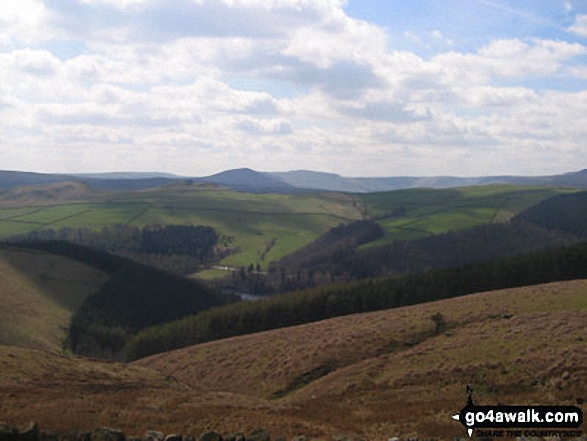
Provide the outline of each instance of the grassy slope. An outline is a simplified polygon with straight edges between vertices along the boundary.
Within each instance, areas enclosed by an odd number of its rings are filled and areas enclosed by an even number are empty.
[[[573,403],[574,399],[587,395],[587,336],[584,325],[587,320],[587,281],[572,281],[472,295],[410,307],[338,318],[312,324],[213,342],[154,356],[138,361],[137,365],[148,366],[189,384],[210,390],[244,394],[264,398],[285,396],[279,401],[301,407],[295,414],[310,422],[335,425],[340,432],[357,431],[370,440],[393,435],[450,436],[461,433],[448,416],[466,401],[465,385],[470,384],[476,389],[479,403],[494,404],[498,401],[513,404]],[[448,323],[448,331],[435,336],[434,323],[429,317],[440,311]],[[312,380],[331,371],[328,375]]]
[[[207,225],[214,227],[223,235],[235,238],[229,245],[238,248],[238,252],[224,259],[220,264],[237,267],[260,263],[262,267],[302,247],[342,222],[359,219],[365,214],[375,217],[386,232],[384,237],[365,246],[372,246],[403,239],[409,239],[465,228],[484,223],[505,221],[526,208],[554,195],[575,190],[516,186],[486,186],[447,190],[418,189],[360,195],[331,193],[286,195],[280,194],[251,194],[194,185],[178,184],[169,187],[125,193],[113,193],[74,189],[75,202],[68,200],[66,191],[55,194],[54,188],[46,192],[30,189],[20,198],[0,196],[0,237],[46,228],[79,227],[99,228],[116,223],[140,225],[159,223]],[[199,274],[204,278],[213,278],[226,274],[215,269]],[[48,196],[44,200],[39,194]]]
[[[578,191],[571,189],[563,189],[501,185],[494,185],[445,190],[429,190],[421,189],[367,194],[360,196],[367,214],[374,217],[386,232],[384,237],[365,246],[379,245],[399,240],[406,240],[467,228],[486,223],[507,221],[519,212],[548,198],[562,193]]]
[[[579,280],[474,295],[405,308],[338,318],[307,325],[225,340],[163,354],[126,365],[0,346],[0,413],[9,423],[22,424],[33,419],[44,428],[88,430],[101,425],[121,428],[131,435],[142,435],[147,428],[196,435],[213,428],[225,434],[267,426],[273,437],[303,434],[325,438],[337,434],[345,434],[371,440],[385,440],[393,436],[434,436],[452,440],[455,435],[464,436],[464,429],[449,417],[466,403],[465,384],[473,385],[477,404],[574,404],[575,398],[587,396],[587,337],[584,325],[587,313],[587,281]],[[431,315],[441,311],[450,328],[435,336]],[[297,381],[299,388],[276,400],[269,397]],[[330,374],[311,381],[311,372],[325,373],[324,366],[334,370]]]
[[[223,260],[222,265],[241,266],[259,263],[264,267],[272,260],[276,260],[310,242],[331,228],[343,222],[360,218],[360,209],[356,196],[331,194],[284,195],[278,194],[250,194],[181,184],[157,189],[118,194],[93,192],[90,202],[65,202],[39,199],[31,202],[30,198],[24,199],[21,206],[13,200],[4,208],[0,208],[0,237],[46,228],[79,227],[98,228],[117,223],[127,223],[136,225],[159,224],[183,224],[208,225],[217,229],[222,235],[235,237],[230,246],[237,247],[241,250]],[[277,238],[273,246],[269,245]]]
[[[0,333],[0,343],[32,348],[59,349],[71,317],[87,296],[96,291],[109,278],[107,274],[68,258],[38,251],[0,248]]]

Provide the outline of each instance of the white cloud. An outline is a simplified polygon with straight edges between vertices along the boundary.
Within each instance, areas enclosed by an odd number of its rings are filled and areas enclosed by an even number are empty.
[[[415,39],[435,53],[427,58],[397,47],[383,28],[347,16],[343,1],[285,0],[178,0],[172,3],[161,0],[62,0],[49,3],[50,9],[37,0],[1,0],[0,44],[6,45],[0,55],[0,155],[4,167],[45,171],[76,171],[106,169],[149,169],[201,175],[236,166],[276,169],[306,168],[309,160],[314,168],[354,175],[386,175],[410,172],[428,174],[433,161],[437,173],[480,174],[479,157],[488,173],[513,171],[525,151],[531,167],[549,167],[544,158],[560,167],[577,163],[577,149],[587,134],[585,93],[533,90],[530,78],[564,74],[587,79],[586,67],[575,59],[587,52],[582,44],[536,39],[493,40],[477,50],[440,52],[450,42],[440,30],[403,35]],[[83,53],[63,59],[37,43],[56,37],[83,41]]]
[[[577,43],[572,43],[543,40],[534,40],[527,42],[515,39],[509,40],[495,40],[487,46],[482,48],[475,54],[465,54],[457,52],[448,52],[434,57],[432,61],[442,69],[445,82],[456,84],[484,84],[492,79],[499,78],[516,77],[520,78],[529,75],[547,75],[556,73],[564,67],[564,62],[580,55],[587,53],[586,47]]]
[[[125,9],[129,7],[142,4],[148,0],[80,0],[80,3],[84,4],[93,5],[107,5],[116,7],[121,9]]]
[[[574,24],[567,29],[567,31],[573,33],[582,37],[587,37],[587,14],[583,15],[579,14],[576,15]]]
[[[31,43],[36,41],[45,39],[49,37],[47,27],[48,11],[41,0],[2,0],[0,3],[0,47],[4,46],[9,46],[15,43]]]

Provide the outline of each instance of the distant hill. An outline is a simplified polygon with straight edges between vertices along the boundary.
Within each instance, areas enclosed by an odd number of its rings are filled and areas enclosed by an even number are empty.
[[[162,177],[154,177],[150,178],[122,178],[118,179],[96,178],[86,178],[81,180],[94,189],[118,191],[127,191],[144,190],[161,187],[179,182],[179,179]]]
[[[268,173],[262,173],[246,168],[241,168],[222,172],[208,177],[196,178],[194,180],[202,182],[211,183],[237,190],[258,193],[287,193],[298,192],[299,189],[272,176]]]
[[[583,188],[587,188],[587,170],[559,175],[533,177],[515,176],[494,176],[463,178],[446,176],[432,177],[406,177],[357,178],[345,177],[336,174],[301,170],[287,172],[267,173],[275,178],[294,187],[307,189],[361,193],[378,192],[414,188],[436,188],[436,189],[495,184],[528,185],[555,186]]]
[[[169,173],[153,172],[105,172],[103,173],[78,173],[70,175],[83,179],[96,179],[109,180],[134,179],[132,180],[141,179],[165,178],[167,179],[183,179],[177,175]]]
[[[166,174],[148,173],[115,173],[70,175],[66,174],[48,174],[12,171],[4,171],[0,170],[0,191],[23,186],[34,186],[61,183],[71,181],[81,182],[92,188],[97,189],[125,191],[148,189],[170,184],[179,181],[181,178]]]
[[[0,344],[50,350],[60,350],[72,315],[78,310],[87,296],[97,291],[110,277],[107,273],[91,266],[66,257],[35,250],[31,250],[9,247],[0,247]]]
[[[72,181],[64,181],[41,185],[21,186],[8,189],[0,193],[0,199],[4,202],[10,202],[21,205],[28,204],[37,204],[47,202],[60,202],[86,200],[93,195],[93,190],[86,184],[82,182]]]
[[[587,189],[587,170],[556,175],[532,177],[518,176],[491,176],[466,178],[449,176],[417,177],[404,176],[396,177],[364,178],[344,177],[337,174],[303,170],[280,172],[260,172],[245,168],[224,171],[207,177],[181,177],[168,173],[146,172],[129,172],[66,174],[48,174],[12,171],[0,171],[0,190],[27,185],[40,185],[74,180],[83,182],[95,189],[126,191],[155,188],[180,182],[186,180],[197,182],[209,183],[239,191],[258,193],[290,193],[314,191],[327,191],[359,193],[379,192],[415,188],[452,188],[468,186],[499,184],[553,186],[582,188]]]
[[[0,190],[7,189],[20,186],[48,184],[52,183],[63,182],[71,179],[71,176],[56,174],[47,174],[27,172],[11,171],[0,171]]]

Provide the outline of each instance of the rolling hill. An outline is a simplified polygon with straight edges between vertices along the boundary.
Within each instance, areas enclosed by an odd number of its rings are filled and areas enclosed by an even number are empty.
[[[129,364],[109,363],[46,352],[0,346],[0,413],[9,423],[22,424],[34,419],[45,429],[67,431],[90,430],[99,425],[120,428],[129,435],[140,436],[148,429],[196,435],[213,428],[224,435],[266,427],[274,438],[300,435],[325,439],[339,434],[376,441],[395,437],[434,437],[442,441],[465,435],[463,427],[449,417],[466,403],[466,384],[474,387],[476,404],[576,404],[577,399],[587,397],[587,336],[584,325],[587,318],[587,280],[577,280],[476,294],[409,307],[342,317],[305,325],[217,341],[162,354]]]
[[[478,403],[573,403],[587,393],[587,337],[584,326],[587,315],[587,280],[550,284],[478,294],[416,306],[338,318],[301,326],[208,343],[150,357],[134,363],[174,377],[188,385],[218,392],[243,394],[298,406],[295,415],[308,421],[332,424],[340,432],[356,431],[368,439],[384,439],[388,436],[454,436],[460,431],[450,419],[451,411],[466,401],[465,386],[469,383],[475,390]],[[440,330],[432,316],[442,314],[444,324]]]
[[[236,296],[226,294],[210,288],[199,281],[186,278],[101,251],[63,241],[18,242],[6,248],[9,252],[18,251],[25,252],[22,265],[33,265],[36,261],[28,262],[29,256],[38,256],[38,264],[46,272],[36,276],[45,279],[57,279],[51,286],[58,291],[59,298],[69,299],[70,313],[66,325],[66,347],[78,354],[114,358],[129,336],[146,327],[171,321],[237,300]],[[66,268],[51,264],[52,259],[66,257],[104,273],[108,276],[101,284],[85,291],[73,286],[70,294],[59,287],[66,284],[71,274]],[[21,310],[10,311],[13,321],[19,322],[27,318],[26,303],[19,294],[8,291],[8,295],[15,294],[19,297]],[[40,309],[29,312],[41,321],[46,320],[46,314]],[[38,330],[32,329],[33,336],[37,335]]]
[[[87,185],[81,182],[73,181],[65,181],[43,185],[21,186],[5,190],[0,196],[4,206],[23,206],[40,205],[47,202],[55,204],[59,203],[80,201],[92,199],[96,196],[101,196]]]
[[[97,190],[77,181],[13,188],[0,193],[0,237],[7,237],[44,229],[79,228],[99,229],[114,224],[142,226],[155,224],[206,225],[215,228],[223,240],[224,246],[232,251],[218,264],[230,267],[247,267],[251,264],[267,269],[269,264],[303,247],[338,225],[365,218],[372,219],[383,228],[384,236],[362,246],[373,246],[465,229],[486,223],[507,221],[523,210],[558,194],[570,193],[578,190],[546,187],[504,186],[488,186],[441,190],[417,189],[358,195],[338,193],[278,194],[248,193],[222,189],[197,182],[182,182],[149,190],[117,192]],[[197,274],[204,279],[224,276],[228,272],[214,269]]]
[[[233,252],[222,261],[223,265],[240,267],[258,263],[265,269],[270,261],[275,260],[310,242],[338,224],[361,218],[360,203],[355,196],[336,194],[254,194],[221,189],[194,182],[182,182],[172,185],[143,191],[109,192],[90,189],[84,184],[76,183],[72,184],[66,183],[11,189],[0,195],[0,238],[38,230],[82,227],[96,229],[115,224],[123,224],[141,226],[157,224],[196,225],[206,225],[215,228]],[[63,200],[67,197],[75,198],[77,192],[62,192],[61,199],[54,197],[57,189],[65,190],[65,188],[88,188],[87,198],[82,200]],[[226,270],[219,275],[227,275]]]
[[[408,176],[367,178],[363,177],[345,177],[337,174],[305,170],[278,172],[260,172],[245,168],[228,170],[205,177],[182,177],[167,173],[146,172],[140,173],[122,172],[100,173],[50,174],[0,170],[0,190],[26,185],[37,185],[75,180],[81,181],[93,188],[124,191],[155,188],[187,180],[198,182],[211,183],[234,190],[258,193],[286,193],[325,191],[359,193],[379,192],[415,188],[434,188],[438,189],[485,185],[523,185],[569,187],[587,189],[587,170],[547,176],[494,176],[472,177],[436,176],[426,177],[412,177]]]
[[[4,247],[0,249],[0,322],[0,344],[43,349],[60,350],[67,334],[66,330],[74,313],[78,310],[87,297],[98,290],[110,277],[107,273],[64,256],[60,256],[41,251]]]
[[[422,177],[401,177],[359,178],[344,177],[334,173],[328,173],[304,170],[266,173],[277,179],[299,189],[337,191],[343,192],[362,193],[379,192],[415,188],[434,188],[439,189],[486,185],[524,185],[587,188],[587,170],[558,175],[529,177],[525,176],[507,176],[461,177],[442,176]]]
[[[255,193],[288,193],[299,192],[300,189],[272,176],[271,174],[259,172],[246,168],[225,171],[207,177],[195,178],[195,181],[201,182],[212,183],[224,187],[240,191]]]

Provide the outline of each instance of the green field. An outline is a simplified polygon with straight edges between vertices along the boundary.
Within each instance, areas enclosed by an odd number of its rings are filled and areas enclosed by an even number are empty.
[[[214,189],[202,189],[195,186],[176,186],[148,191],[120,194],[114,198],[110,192],[107,200],[88,203],[52,203],[40,200],[38,204],[0,209],[0,238],[38,230],[83,227],[97,229],[114,224],[127,224],[141,226],[153,224],[183,224],[212,226],[224,237],[227,245],[238,250],[222,261],[222,265],[240,267],[258,263],[265,269],[271,260],[277,260],[310,242],[340,223],[360,219],[361,215],[355,196],[310,194],[305,195],[253,194]],[[218,270],[213,275],[222,275]]]
[[[114,224],[127,224],[139,226],[154,224],[174,224],[207,225],[215,228],[222,237],[221,242],[236,251],[218,263],[226,266],[237,267],[260,264],[265,270],[271,261],[275,261],[304,246],[340,223],[361,219],[365,215],[374,219],[384,228],[385,236],[366,245],[371,246],[463,229],[485,223],[506,221],[519,212],[549,197],[574,190],[539,187],[499,186],[484,186],[445,190],[417,189],[356,195],[334,193],[282,194],[254,194],[186,184],[179,184],[146,191],[111,193],[93,192],[87,201],[63,202],[44,199],[33,202],[28,199],[20,206],[13,199],[5,209],[0,197],[0,238],[26,233],[37,230],[83,227],[97,229]],[[227,272],[214,269],[200,273],[202,278],[216,278]]]
[[[537,187],[528,187],[497,185],[444,190],[415,189],[362,195],[361,199],[367,216],[373,217],[384,229],[385,236],[364,246],[375,246],[399,240],[408,240],[472,227],[477,225],[495,222],[506,222],[516,214],[550,197],[567,192],[573,192],[578,190]]]

